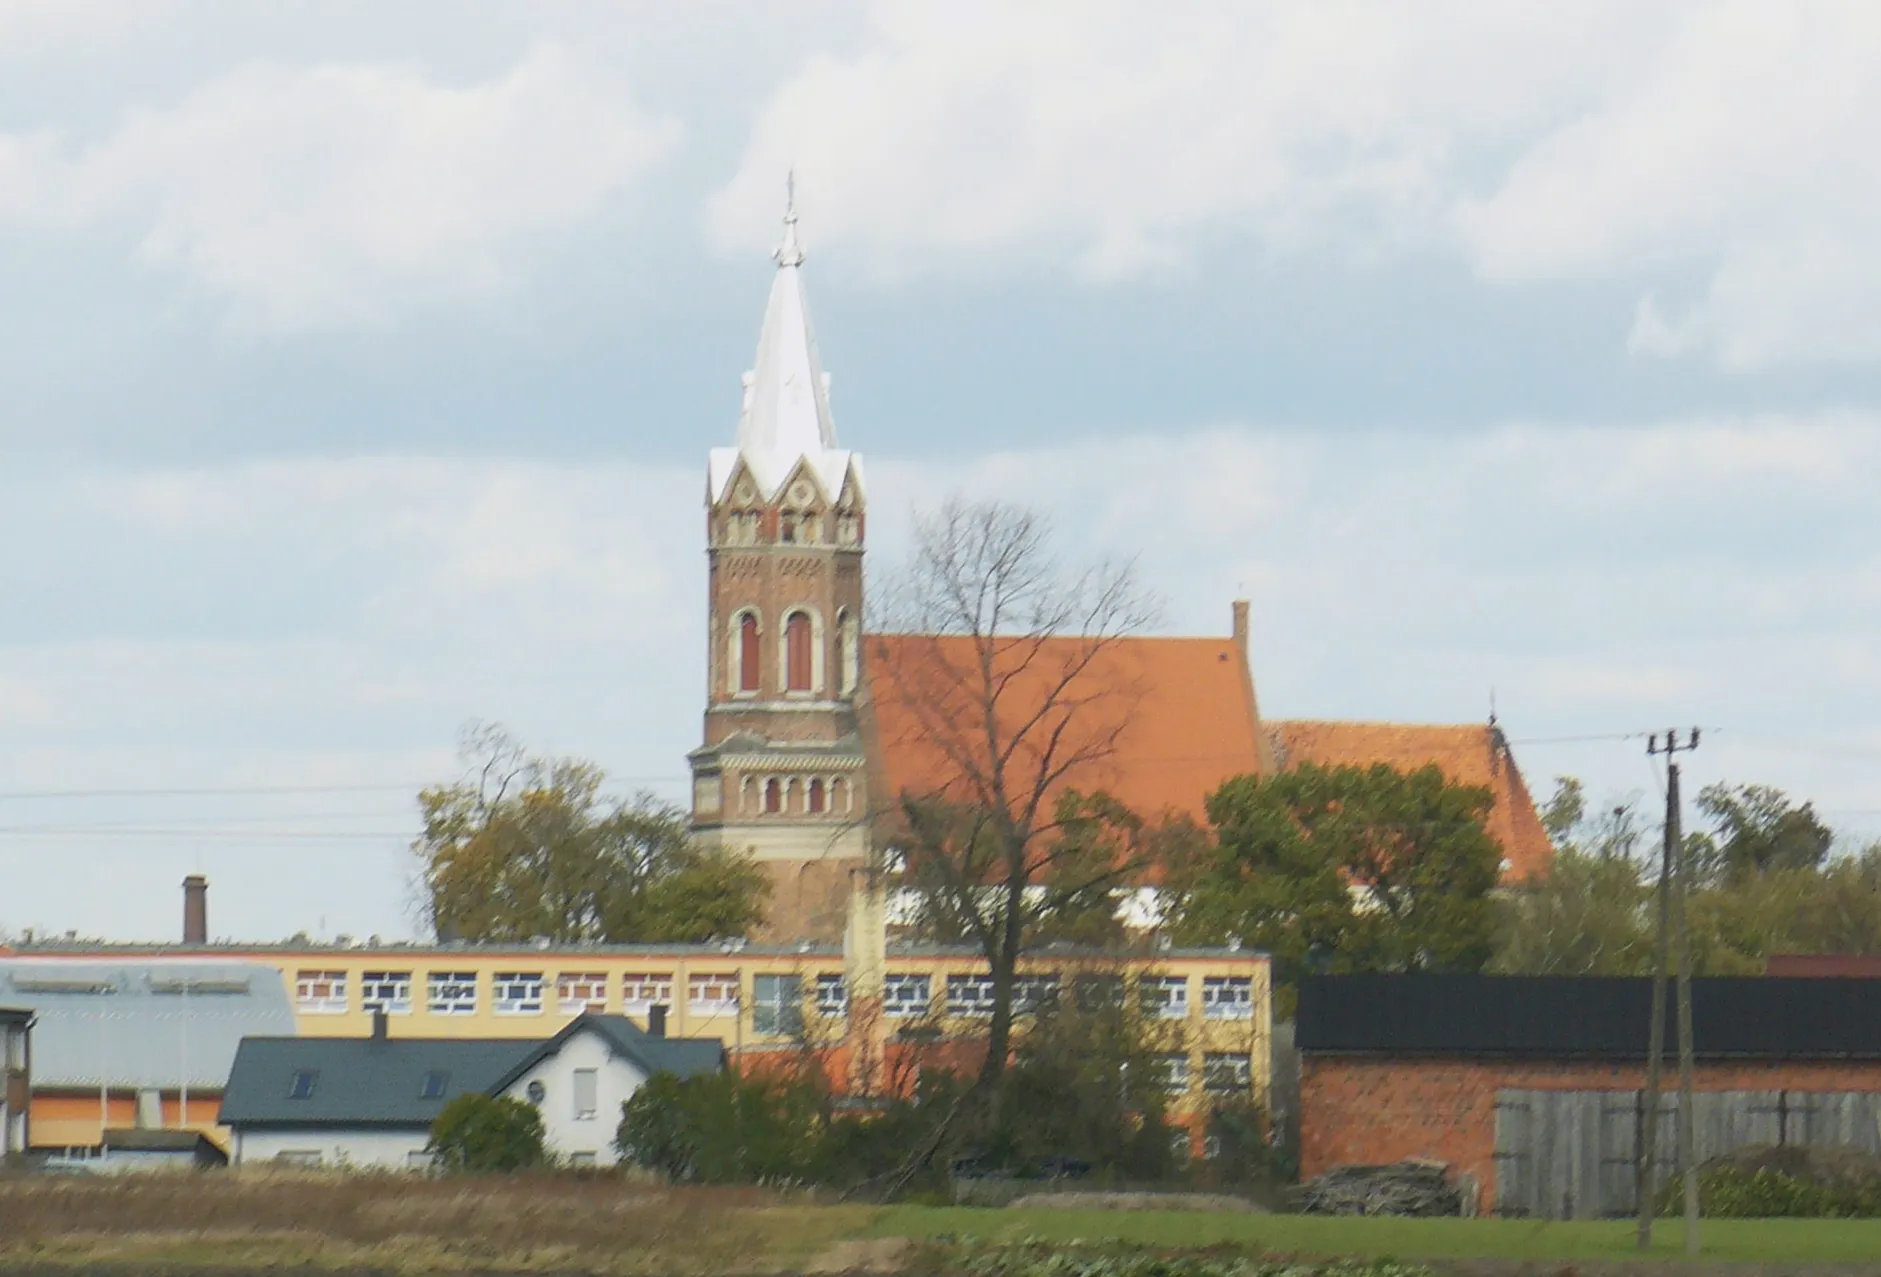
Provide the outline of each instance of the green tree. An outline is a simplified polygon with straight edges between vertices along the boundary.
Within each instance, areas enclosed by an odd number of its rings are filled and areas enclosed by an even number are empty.
[[[762,919],[768,881],[745,857],[700,849],[691,841],[686,814],[645,794],[629,800],[607,796],[603,770],[580,759],[530,756],[499,727],[483,725],[468,734],[463,749],[469,772],[460,782],[428,788],[419,795],[425,830],[415,843],[428,919],[439,936],[475,941],[517,941],[544,937],[561,943],[702,942],[745,934]]]
[[[1650,906],[1653,879],[1647,870],[1646,829],[1633,800],[1617,804],[1590,818],[1581,782],[1572,777],[1558,777],[1554,796],[1543,808],[1543,820],[1557,851],[1547,875],[1510,887],[1495,897],[1496,939],[1491,969],[1510,974],[1637,974],[1651,970],[1652,924]]]
[[[541,1115],[533,1105],[517,1099],[468,1092],[448,1102],[433,1123],[428,1149],[440,1169],[461,1172],[507,1173],[539,1166],[546,1161]]]
[[[1707,877],[1759,875],[1776,869],[1818,869],[1830,855],[1835,834],[1816,814],[1811,803],[1794,804],[1783,790],[1762,784],[1730,785],[1719,782],[1701,789],[1695,806],[1711,822],[1710,841],[1702,846],[1699,868]]]
[[[1177,934],[1188,941],[1218,943],[1234,937],[1274,955],[1276,979],[1289,985],[1312,966],[1334,971],[1480,970],[1491,954],[1494,921],[1488,894],[1496,883],[1501,853],[1482,825],[1492,800],[1488,789],[1451,783],[1434,765],[1406,773],[1384,765],[1327,767],[1309,764],[1270,776],[1244,776],[1227,781],[1206,803],[1217,840],[1182,874]]]

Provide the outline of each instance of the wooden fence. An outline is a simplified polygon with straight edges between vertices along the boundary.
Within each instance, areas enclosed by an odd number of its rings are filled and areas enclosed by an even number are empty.
[[[1626,1216],[1636,1212],[1635,1172],[1641,1116],[1645,1108],[1643,1091],[1548,1091],[1507,1089],[1498,1092],[1495,1135],[1496,1213],[1556,1219]],[[1695,1157],[1700,1162],[1748,1144],[1847,1145],[1881,1155],[1881,1094],[1852,1092],[1735,1091],[1697,1093],[1693,1096]],[[1662,1093],[1655,1142],[1655,1186],[1675,1174],[1677,1093]]]

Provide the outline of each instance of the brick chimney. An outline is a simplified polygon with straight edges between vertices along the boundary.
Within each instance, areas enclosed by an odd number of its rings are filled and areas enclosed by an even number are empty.
[[[186,945],[207,945],[206,901],[208,881],[202,874],[191,874],[184,879],[182,885],[184,900],[182,942]]]
[[[1250,605],[1248,600],[1234,600],[1232,606],[1232,636],[1244,657],[1249,654],[1249,623]]]

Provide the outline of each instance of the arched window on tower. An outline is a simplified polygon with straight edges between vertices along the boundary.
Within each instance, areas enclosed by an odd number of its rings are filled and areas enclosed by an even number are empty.
[[[837,686],[841,695],[847,696],[855,694],[858,678],[859,637],[855,619],[844,609],[837,614],[836,655]]]
[[[807,792],[807,811],[812,814],[825,812],[826,808],[825,786],[823,779],[818,778],[810,780]]]
[[[812,690],[813,656],[812,645],[813,636],[810,618],[801,611],[790,615],[786,623],[786,690],[794,692],[807,692]]]
[[[738,691],[748,693],[758,691],[760,686],[760,645],[758,620],[755,615],[746,612],[740,620],[739,643],[739,666]]]
[[[771,778],[765,782],[764,793],[764,811],[768,814],[776,814],[782,812],[782,792],[780,782],[777,778]]]

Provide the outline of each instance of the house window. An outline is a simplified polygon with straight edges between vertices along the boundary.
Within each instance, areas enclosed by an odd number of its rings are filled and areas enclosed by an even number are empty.
[[[824,781],[819,778],[810,780],[807,790],[807,811],[812,814],[821,813],[826,810],[826,791]]]
[[[380,1011],[390,1014],[410,1014],[412,1010],[412,974],[408,971],[366,971],[361,976],[361,1008],[367,1012]]]
[[[688,979],[688,1013],[711,1015],[735,1012],[739,1003],[737,974],[693,974]]]
[[[946,983],[947,1014],[958,1016],[990,1016],[993,1010],[994,996],[994,980],[990,973],[948,975]]]
[[[812,690],[812,625],[809,616],[801,612],[794,612],[787,618],[785,632],[786,654],[786,690],[793,692],[807,692]]]
[[[430,972],[428,979],[428,1009],[433,1015],[473,1015],[477,1009],[477,977],[475,972]]]
[[[1206,1090],[1213,1095],[1246,1095],[1252,1087],[1252,1074],[1251,1059],[1247,1054],[1209,1052],[1204,1057],[1203,1083]]]
[[[574,1151],[569,1154],[569,1164],[571,1168],[593,1168],[596,1164],[597,1155],[593,1150],[586,1151]]]
[[[760,686],[760,641],[759,624],[755,615],[747,613],[740,618],[739,630],[738,690],[743,693],[756,693]]]
[[[587,1121],[595,1119],[598,1107],[598,1071],[593,1068],[574,1069],[572,1080],[573,1116],[575,1120]]]
[[[499,1015],[534,1015],[543,1012],[545,979],[540,972],[499,972],[493,978],[493,1011]]]
[[[604,973],[564,973],[557,977],[557,998],[559,1011],[565,1015],[576,1015],[585,1011],[599,1013],[606,1012],[608,976]]]
[[[802,1003],[803,990],[801,977],[794,975],[761,975],[754,977],[753,1029],[760,1034],[797,1035],[803,1031]]]
[[[837,1018],[846,1017],[848,1013],[848,993],[843,975],[832,973],[827,973],[816,976],[816,1002],[818,1014],[828,1017]]]
[[[1013,1002],[1015,1012],[1023,1014],[1038,1014],[1055,1008],[1059,1000],[1061,984],[1059,975],[1054,974],[1019,976],[1015,982]]]
[[[1181,1094],[1189,1089],[1189,1056],[1185,1053],[1170,1053],[1158,1057],[1158,1080],[1165,1090],[1172,1094]]]
[[[437,1100],[443,1098],[448,1087],[449,1073],[443,1070],[432,1070],[426,1072],[421,1083],[420,1100]]]
[[[1248,1020],[1252,1018],[1252,981],[1250,977],[1204,977],[1202,984],[1202,998],[1203,1014],[1206,1019],[1229,1020]]]
[[[288,1099],[309,1099],[314,1095],[318,1074],[316,1070],[300,1069],[293,1072],[290,1079],[287,1095]]]
[[[1188,983],[1185,976],[1144,976],[1139,983],[1142,1009],[1147,1013],[1165,1019],[1184,1019],[1188,1013]]]
[[[1115,975],[1080,975],[1075,980],[1075,997],[1079,1009],[1088,1012],[1108,1008],[1121,1007],[1124,1001],[1125,985],[1123,977]]]
[[[628,973],[623,976],[623,989],[624,1011],[643,1013],[653,1006],[670,1006],[673,1002],[673,976],[663,973]]]
[[[930,978],[924,974],[893,974],[886,978],[884,992],[884,1013],[888,1016],[900,1018],[917,1018],[927,1014],[930,998]]]
[[[348,1011],[347,976],[344,971],[330,970],[300,970],[296,976],[296,995],[298,1011],[311,1014],[336,1014]]]

